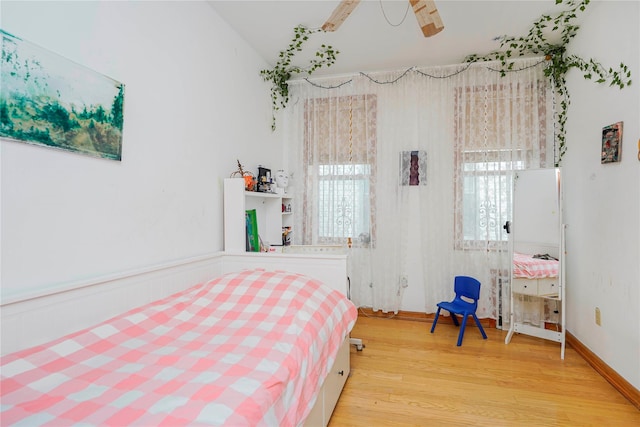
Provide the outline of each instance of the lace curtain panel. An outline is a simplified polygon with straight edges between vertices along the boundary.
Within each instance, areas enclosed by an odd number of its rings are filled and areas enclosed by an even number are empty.
[[[453,297],[453,276],[468,275],[478,278],[482,284],[478,317],[500,319],[507,308],[509,267],[508,235],[501,227],[511,214],[512,170],[552,166],[555,149],[553,145],[553,93],[544,74],[544,58],[531,58],[517,62],[516,70],[501,77],[498,63],[470,64],[328,78],[290,81],[290,103],[283,113],[283,131],[296,210],[294,244],[352,244],[349,263],[352,300],[358,305],[388,312],[401,310],[435,312],[437,302]],[[408,288],[420,287],[410,295],[424,295],[419,302],[402,298]]]

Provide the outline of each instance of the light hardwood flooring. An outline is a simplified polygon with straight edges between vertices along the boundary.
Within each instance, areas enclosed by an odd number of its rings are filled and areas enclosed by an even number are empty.
[[[354,426],[576,426],[640,426],[640,411],[619,393],[568,345],[564,360],[560,360],[560,344],[524,335],[515,335],[507,346],[504,342],[506,332],[485,327],[489,339],[483,340],[476,326],[468,323],[462,346],[456,347],[458,327],[439,321],[434,334],[429,333],[432,324],[418,321],[372,318],[360,315],[351,336],[362,339],[366,347],[361,352],[351,347],[351,373],[330,421],[329,427]]]

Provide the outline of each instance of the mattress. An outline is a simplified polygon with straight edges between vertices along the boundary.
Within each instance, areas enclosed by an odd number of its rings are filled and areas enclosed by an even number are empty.
[[[341,293],[299,274],[250,270],[226,275],[133,310],[93,327],[39,346],[2,357],[0,379],[0,420],[3,426],[17,424],[33,426],[46,425],[173,425],[290,426],[299,425],[307,416],[341,344],[355,323],[358,310]]]
[[[558,277],[558,272],[559,262],[546,254],[537,254],[533,255],[514,252],[513,257],[513,277],[518,278],[538,279],[539,278],[551,278]]]

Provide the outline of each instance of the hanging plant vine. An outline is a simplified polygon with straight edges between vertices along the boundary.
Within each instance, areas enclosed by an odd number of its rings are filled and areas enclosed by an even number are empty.
[[[294,36],[286,50],[280,51],[278,60],[272,69],[261,69],[260,73],[264,80],[272,83],[271,89],[272,111],[272,130],[275,130],[276,124],[275,114],[281,108],[285,108],[289,100],[289,87],[288,82],[294,74],[305,74],[310,75],[318,69],[324,66],[329,67],[334,64],[339,51],[334,50],[332,46],[323,44],[318,48],[313,59],[312,59],[307,67],[303,67],[292,64],[293,57],[302,50],[303,44],[308,40],[310,35],[320,32],[325,32],[321,29],[310,29],[299,24],[294,30]]]
[[[556,134],[558,144],[555,166],[559,166],[566,151],[566,124],[568,108],[570,104],[570,97],[566,85],[566,73],[574,67],[581,71],[585,79],[593,79],[597,83],[607,83],[611,86],[617,86],[621,89],[631,84],[631,74],[627,66],[622,62],[617,69],[606,68],[599,63],[592,59],[586,60],[576,55],[566,55],[568,43],[578,34],[579,26],[573,23],[580,12],[584,12],[591,0],[556,0],[556,4],[564,3],[568,8],[555,16],[543,15],[534,23],[526,36],[516,37],[506,36],[500,37],[500,49],[485,55],[472,54],[466,58],[464,62],[495,61],[500,61],[502,67],[500,71],[503,77],[514,68],[513,57],[520,57],[532,54],[537,55],[544,55],[547,61],[544,72],[549,79],[560,99],[560,110],[557,114],[556,122],[558,126]],[[560,41],[554,44],[548,41],[545,31],[557,34],[560,30]]]

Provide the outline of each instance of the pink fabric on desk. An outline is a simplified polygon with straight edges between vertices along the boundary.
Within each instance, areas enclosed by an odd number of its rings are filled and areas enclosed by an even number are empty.
[[[531,255],[514,252],[513,257],[513,275],[517,278],[527,278],[531,279],[542,278],[553,278],[558,277],[558,268],[559,262],[556,260],[548,260],[535,258]]]
[[[358,311],[342,294],[302,275],[254,270],[226,275],[124,314],[94,327],[40,346],[3,357],[1,363],[1,402],[0,423],[4,426],[20,423],[31,426],[72,425],[159,425],[298,426],[311,410],[317,393],[343,341],[355,323]]]

